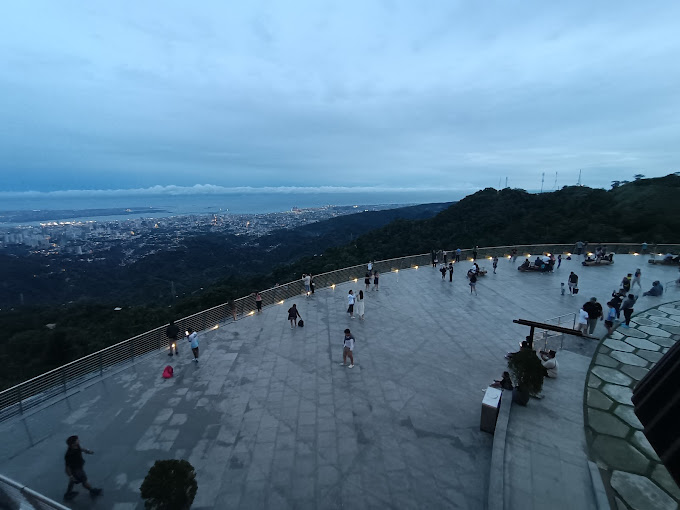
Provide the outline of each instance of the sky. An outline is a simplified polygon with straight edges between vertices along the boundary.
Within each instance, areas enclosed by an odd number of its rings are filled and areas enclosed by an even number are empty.
[[[612,180],[631,180],[635,174],[657,177],[680,170],[680,2],[595,2],[349,1],[120,1],[112,2],[27,0],[5,3],[0,21],[0,193],[84,190],[260,188],[279,189],[431,189],[472,190],[503,185],[537,190],[545,173],[545,190],[581,182],[592,187],[609,187]]]

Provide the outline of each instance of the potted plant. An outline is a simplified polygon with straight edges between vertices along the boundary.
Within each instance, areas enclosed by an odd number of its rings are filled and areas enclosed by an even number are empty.
[[[534,350],[530,348],[526,348],[514,353],[513,353],[508,362],[508,368],[512,375],[515,385],[513,392],[513,401],[525,406],[528,402],[531,395],[538,395],[541,391],[543,383],[544,373],[544,369]]]
[[[197,491],[196,473],[192,465],[187,460],[157,460],[150,469],[140,488],[142,497],[145,501],[145,508],[149,510],[188,510],[193,502]]]

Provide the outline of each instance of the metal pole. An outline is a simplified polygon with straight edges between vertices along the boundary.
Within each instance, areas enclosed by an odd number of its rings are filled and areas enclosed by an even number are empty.
[[[98,355],[99,365],[100,373],[100,377],[103,377],[103,356],[101,352]]]

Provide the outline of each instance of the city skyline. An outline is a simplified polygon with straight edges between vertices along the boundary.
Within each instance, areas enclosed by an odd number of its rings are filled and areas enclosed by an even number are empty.
[[[100,6],[78,1],[57,4],[36,0],[8,6],[0,24],[0,91],[2,95],[0,151],[0,196],[103,196],[151,193],[172,195],[228,192],[311,193],[350,193],[372,189],[404,192],[442,189],[467,192],[506,185],[532,190],[546,190],[577,183],[606,188],[613,180],[632,180],[635,173],[656,178],[679,170],[677,85],[680,72],[674,64],[680,45],[675,25],[680,5],[664,1],[652,10],[640,4],[585,3],[552,6],[532,1],[521,5],[432,3],[425,7],[403,2],[360,3],[345,2],[230,5],[210,1],[191,8],[179,2],[119,3]]]

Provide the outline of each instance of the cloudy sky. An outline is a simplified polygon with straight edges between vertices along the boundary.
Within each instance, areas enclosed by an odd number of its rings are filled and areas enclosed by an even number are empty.
[[[585,185],[606,187],[613,179],[631,179],[636,172],[655,177],[680,170],[680,2],[607,2],[339,1],[121,1],[112,2],[27,0],[4,4],[0,24],[0,191],[144,188],[154,186],[342,186],[473,189],[507,183],[511,186],[538,189],[544,171],[547,188],[576,183],[581,168]]]

